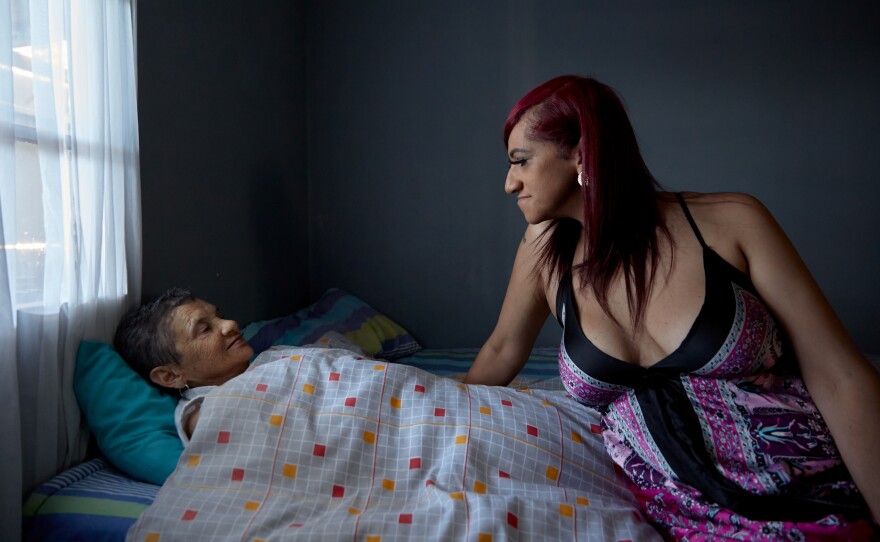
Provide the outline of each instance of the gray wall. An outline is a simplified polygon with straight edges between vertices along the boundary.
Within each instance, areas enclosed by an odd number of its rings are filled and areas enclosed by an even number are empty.
[[[526,90],[563,72],[592,75],[618,89],[627,103],[649,167],[668,189],[751,192],[774,212],[863,350],[880,353],[880,337],[874,324],[880,291],[873,283],[880,268],[879,155],[874,148],[880,127],[878,34],[880,11],[870,2],[606,2],[517,0],[508,2],[449,1],[441,3],[401,2],[316,2],[309,7],[309,111],[312,296],[333,285],[348,288],[404,324],[427,346],[480,345],[494,325],[525,220],[502,188],[506,167],[500,131],[507,111]],[[540,342],[555,344],[558,334],[555,323],[546,326]]]
[[[244,322],[281,315],[308,303],[308,220],[305,123],[305,29],[304,1],[262,0],[256,2],[147,0],[138,3],[138,69],[144,264],[144,297],[152,297],[172,286],[190,287],[196,295],[213,301],[225,314]]]
[[[506,165],[500,130],[507,111],[524,92],[562,72],[592,75],[618,88],[627,103],[649,166],[669,190],[741,190],[761,197],[783,225],[862,349],[880,353],[880,338],[872,325],[880,294],[872,282],[880,267],[880,219],[874,211],[880,156],[873,148],[880,123],[879,10],[871,2],[765,1],[655,3],[582,1],[337,1],[183,2],[139,2],[138,27],[142,183],[144,194],[144,291],[147,296],[173,284],[188,285],[242,321],[275,316],[306,304],[332,285],[350,290],[407,327],[428,347],[480,345],[493,328],[525,220],[502,188]],[[541,344],[555,344],[558,332],[551,322],[542,335]]]

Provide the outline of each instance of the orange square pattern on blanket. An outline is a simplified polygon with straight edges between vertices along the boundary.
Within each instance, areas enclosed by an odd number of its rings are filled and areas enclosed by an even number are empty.
[[[208,394],[185,459],[160,492],[155,503],[134,526],[132,540],[158,542],[165,532],[195,540],[206,533],[223,533],[233,539],[284,539],[283,531],[267,536],[262,518],[307,538],[309,532],[322,532],[324,537],[375,540],[405,540],[416,526],[444,525],[444,536],[488,541],[512,537],[584,540],[591,527],[605,535],[610,515],[625,515],[635,525],[625,503],[627,493],[604,454],[598,420],[566,396],[485,386],[468,386],[408,367],[344,356],[336,351],[290,350],[274,354],[275,362],[255,363],[247,372]],[[653,539],[643,527],[628,527],[607,540]],[[616,491],[622,500],[609,507],[602,506]],[[488,529],[485,517],[497,518]]]

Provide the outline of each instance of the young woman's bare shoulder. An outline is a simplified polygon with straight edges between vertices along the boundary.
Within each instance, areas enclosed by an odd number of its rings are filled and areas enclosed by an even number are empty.
[[[744,193],[724,192],[722,193],[693,193],[683,194],[689,210],[698,224],[704,239],[722,258],[742,271],[748,272],[749,255],[753,250],[755,242],[777,236],[779,228],[769,211],[756,197]]]
[[[770,216],[769,212],[756,196],[745,193],[729,192],[703,193],[690,192],[682,194],[689,209],[698,221],[724,227],[753,227],[763,224]]]

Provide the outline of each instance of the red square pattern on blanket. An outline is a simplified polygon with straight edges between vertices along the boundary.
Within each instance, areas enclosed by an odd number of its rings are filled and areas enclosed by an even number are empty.
[[[356,404],[356,398],[354,397],[349,397],[345,399],[344,405],[347,407],[354,407]]]
[[[335,372],[331,372],[329,375],[329,381],[339,381],[340,377],[340,374]]]
[[[419,457],[414,457],[416,458],[411,458],[409,462],[409,468],[412,469],[417,469],[421,467],[421,458]]]
[[[332,492],[332,496],[335,498],[340,498],[344,497],[345,488],[342,486],[337,485],[333,485]]]
[[[232,469],[231,480],[234,481],[242,481],[244,477],[245,471],[244,469],[240,468],[234,468]]]
[[[184,513],[181,518],[182,521],[190,521],[195,519],[198,513],[196,510],[187,509]]]
[[[501,401],[501,404],[508,407],[512,406],[512,402],[506,399]]]
[[[435,408],[434,412],[434,416],[440,417],[444,417],[446,412],[444,408]]]
[[[537,427],[531,425],[527,425],[527,431],[529,435],[537,437],[538,435],[538,431]]]
[[[230,432],[226,431],[220,431],[219,433],[218,431],[217,443],[220,444],[225,444],[229,443],[230,437]]]
[[[596,434],[600,434],[602,433],[601,426],[597,424],[591,424],[590,427],[592,433]]]
[[[256,391],[260,392],[264,392],[267,391],[268,387],[267,384],[265,384],[261,383],[256,386]]]
[[[499,470],[498,475],[501,478],[505,478],[509,479],[510,478],[510,474],[504,471]]]
[[[507,517],[507,521],[510,526],[514,528],[518,528],[518,518],[515,514],[508,512]]]
[[[313,455],[320,457],[324,457],[326,452],[326,446],[324,445],[319,444],[315,444],[313,450]]]
[[[412,524],[413,517],[412,514],[400,514],[399,517],[399,523],[402,524]]]
[[[426,389],[423,385],[416,384],[414,387],[414,391],[420,393],[424,393]]]

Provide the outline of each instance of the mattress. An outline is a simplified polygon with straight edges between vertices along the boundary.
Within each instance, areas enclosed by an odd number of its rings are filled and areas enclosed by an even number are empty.
[[[128,529],[138,517],[153,501],[160,486],[135,480],[118,471],[103,458],[97,457],[63,472],[42,485],[30,495],[24,506],[24,541],[77,540],[98,542],[123,540]]]

